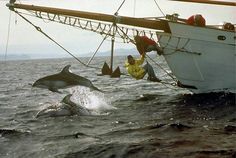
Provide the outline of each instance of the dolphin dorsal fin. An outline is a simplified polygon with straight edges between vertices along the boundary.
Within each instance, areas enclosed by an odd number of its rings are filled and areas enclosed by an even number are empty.
[[[61,72],[62,73],[70,73],[69,69],[71,66],[72,65],[69,65],[65,66]]]
[[[69,94],[67,95],[63,98],[61,102],[66,104],[70,104],[71,102],[70,97],[71,99],[72,94]]]

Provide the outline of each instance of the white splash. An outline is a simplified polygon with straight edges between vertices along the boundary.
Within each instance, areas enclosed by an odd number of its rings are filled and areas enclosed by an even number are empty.
[[[110,101],[107,99],[103,93],[96,91],[90,91],[90,89],[85,87],[75,87],[70,89],[70,93],[74,95],[72,97],[71,99],[76,103],[92,111],[93,114],[103,114],[108,110],[114,109],[116,108],[112,106]]]

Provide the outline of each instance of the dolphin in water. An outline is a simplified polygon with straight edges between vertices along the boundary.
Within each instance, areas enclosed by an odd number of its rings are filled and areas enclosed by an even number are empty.
[[[57,117],[64,116],[81,115],[91,115],[91,112],[87,109],[86,108],[79,105],[75,103],[70,99],[72,95],[71,93],[63,98],[61,102],[55,105],[53,104],[44,109],[40,111],[36,114],[36,118],[43,117]]]
[[[56,74],[44,77],[37,80],[32,86],[35,87],[41,88],[45,88],[53,92],[56,92],[61,93],[57,90],[59,89],[63,89],[68,88],[79,85],[87,87],[93,90],[102,91],[100,90],[92,84],[92,82],[86,78],[83,77],[70,72],[69,69],[71,65],[66,65],[61,72]]]

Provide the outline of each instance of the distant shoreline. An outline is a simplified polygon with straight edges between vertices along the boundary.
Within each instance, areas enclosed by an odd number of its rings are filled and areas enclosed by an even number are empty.
[[[52,53],[48,53],[46,54],[41,55],[23,54],[7,54],[6,58],[5,60],[5,55],[0,55],[0,62],[5,61],[11,61],[22,60],[26,60],[49,59],[59,59],[66,58],[64,59],[73,58],[69,54],[61,55],[48,56],[50,55],[47,55]],[[118,57],[119,56],[136,55],[139,55],[136,49],[134,48],[130,49],[116,49],[114,55],[114,56]],[[98,52],[95,57],[109,57],[111,53],[110,52],[112,51],[108,50],[110,51]],[[91,53],[79,54],[80,55],[73,54],[79,58],[90,58],[93,54],[95,52],[89,52]]]

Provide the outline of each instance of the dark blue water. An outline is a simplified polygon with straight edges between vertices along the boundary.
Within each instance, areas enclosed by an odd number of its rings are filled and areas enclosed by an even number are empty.
[[[128,157],[154,158],[158,157],[162,158],[169,157],[220,157],[236,157],[236,115],[235,94],[225,94],[191,95],[189,91],[164,85],[143,80],[136,81],[128,76],[123,76],[119,79],[110,78],[106,76],[97,76],[100,72],[92,68],[85,68],[73,59],[51,59],[49,60],[9,61],[5,64],[0,62],[0,158],[45,158],[49,157],[110,158]],[[90,79],[97,87],[105,91],[105,94],[99,92],[91,91],[87,88],[75,87],[71,89],[63,90],[63,94],[54,93],[44,89],[32,88],[30,84],[43,76],[58,73],[66,64],[72,64],[71,70],[75,73]],[[44,108],[46,104],[60,102],[63,97],[69,93],[73,93],[73,100],[85,107],[93,110],[93,115],[89,116],[73,116],[40,118],[34,118],[38,111]],[[115,65],[120,65],[122,72],[126,72],[123,66],[125,57],[117,57]],[[159,77],[168,82],[171,82],[163,72],[153,65]],[[93,64],[100,67],[105,58],[98,58]],[[160,63],[166,68],[165,63]]]

